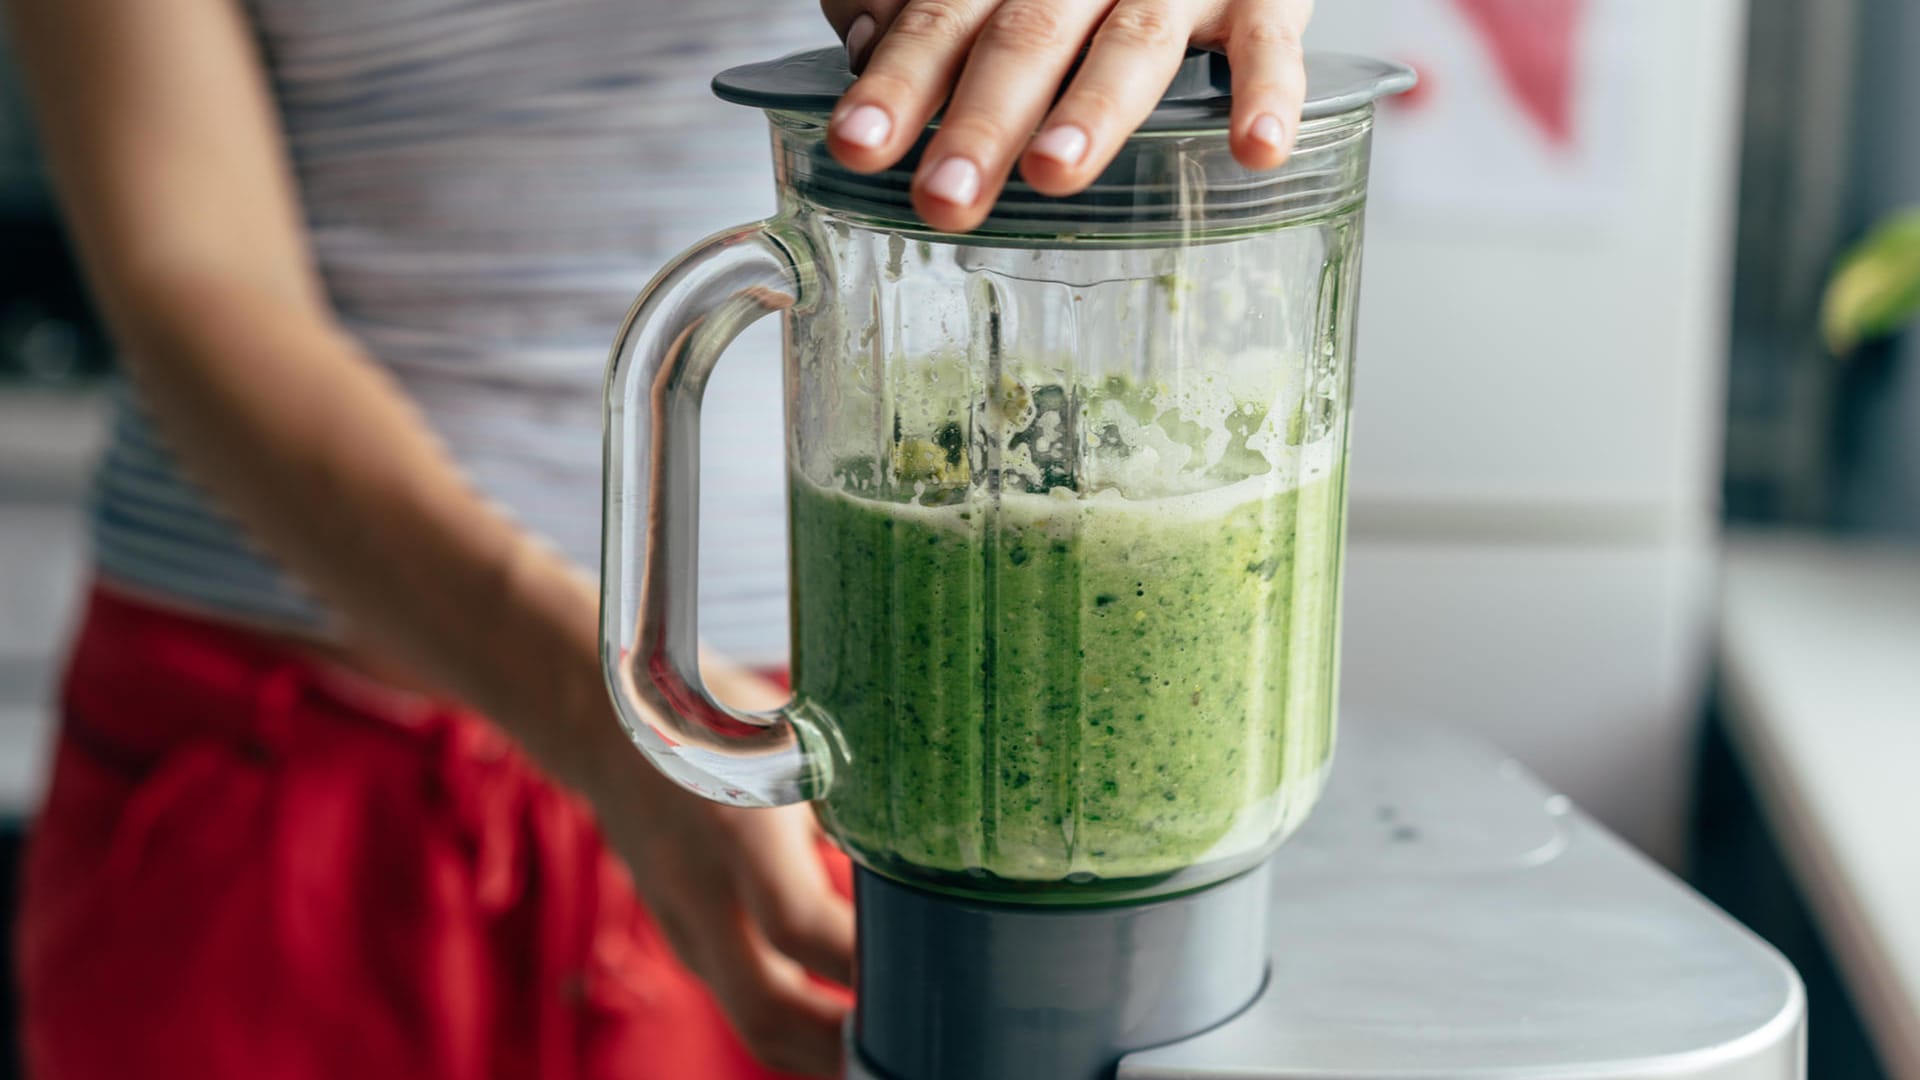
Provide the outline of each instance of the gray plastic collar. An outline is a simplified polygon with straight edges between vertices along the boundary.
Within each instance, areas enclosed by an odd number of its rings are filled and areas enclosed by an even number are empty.
[[[853,81],[843,48],[829,46],[729,69],[713,79],[713,91],[724,100],[770,111],[826,115]],[[1306,58],[1309,94],[1302,113],[1303,120],[1314,120],[1362,109],[1378,98],[1402,92],[1414,86],[1415,73],[1404,65],[1369,57],[1337,53],[1312,52]],[[1224,55],[1191,48],[1155,111],[1139,128],[1143,132],[1224,130],[1231,104],[1231,75]]]

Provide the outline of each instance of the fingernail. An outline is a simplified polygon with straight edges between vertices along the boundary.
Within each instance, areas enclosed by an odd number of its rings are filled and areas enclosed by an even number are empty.
[[[1249,128],[1249,136],[1278,150],[1284,150],[1284,129],[1279,119],[1270,114],[1261,114]]]
[[[1060,124],[1045,130],[1035,138],[1029,146],[1032,152],[1066,166],[1077,165],[1083,158],[1089,146],[1089,137],[1083,129],[1074,124]]]
[[[876,24],[872,16],[864,13],[856,18],[849,27],[845,40],[848,65],[850,71],[857,70],[874,35]]]
[[[834,134],[844,141],[865,148],[876,148],[886,141],[891,129],[891,119],[883,109],[873,105],[860,105],[840,117],[833,125]]]
[[[955,156],[944,159],[928,174],[923,189],[934,197],[957,206],[968,206],[978,194],[980,186],[980,174],[976,165],[964,157]]]

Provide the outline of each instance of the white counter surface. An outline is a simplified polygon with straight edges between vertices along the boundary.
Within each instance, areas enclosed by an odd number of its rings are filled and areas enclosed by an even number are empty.
[[[1920,1078],[1920,546],[1807,537],[1735,534],[1728,542],[1724,566],[1721,654],[1727,685],[1727,717],[1735,745],[1756,783],[1763,808],[1843,972],[1884,1063],[1895,1078]]]

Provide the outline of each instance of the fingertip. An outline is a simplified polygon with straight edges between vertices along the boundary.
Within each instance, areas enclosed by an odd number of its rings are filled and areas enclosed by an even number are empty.
[[[985,218],[995,195],[989,190],[979,165],[960,153],[935,158],[923,166],[914,180],[911,196],[915,210],[926,223],[943,232],[965,232],[977,227]]]
[[[1258,143],[1248,140],[1238,140],[1232,146],[1233,156],[1238,163],[1250,171],[1261,172],[1270,171],[1284,166],[1289,159],[1289,155],[1265,143]]]
[[[1103,164],[1093,159],[1090,137],[1083,126],[1069,122],[1059,122],[1048,126],[1032,139],[1020,159],[1018,165],[1022,179],[1037,192],[1052,197],[1068,196],[1083,190]]]
[[[891,112],[880,104],[850,98],[844,98],[829,120],[826,136],[829,151],[842,165],[857,172],[873,172],[886,168],[898,155],[888,155],[887,150],[897,131],[897,124]]]
[[[1018,165],[1021,177],[1029,187],[1040,194],[1051,197],[1066,197],[1082,191],[1090,181],[1089,177],[1081,175],[1087,171],[1083,167],[1063,165],[1056,160],[1029,150],[1021,158]]]
[[[877,30],[877,23],[871,14],[863,12],[851,22],[844,38],[844,42],[849,70],[857,74],[863,67]]]
[[[1027,153],[1067,169],[1072,169],[1080,165],[1085,159],[1091,143],[1085,128],[1078,124],[1067,122],[1048,126],[1030,141]]]
[[[912,200],[916,212],[925,223],[938,231],[957,234],[971,231],[985,220],[986,213],[971,207],[959,207],[920,193],[915,193]]]
[[[828,151],[837,163],[854,173],[865,174],[876,173],[885,170],[892,162],[870,150],[843,142],[830,135],[827,140]]]
[[[1294,141],[1294,133],[1272,112],[1263,112],[1241,127],[1238,133],[1230,139],[1232,152],[1239,163],[1251,170],[1264,171],[1278,168],[1289,159]]]

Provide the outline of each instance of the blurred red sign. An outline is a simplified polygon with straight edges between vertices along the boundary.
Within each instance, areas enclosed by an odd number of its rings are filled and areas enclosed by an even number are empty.
[[[1488,46],[1503,84],[1525,114],[1537,124],[1550,143],[1564,147],[1574,142],[1574,102],[1576,37],[1589,0],[1451,0]]]

